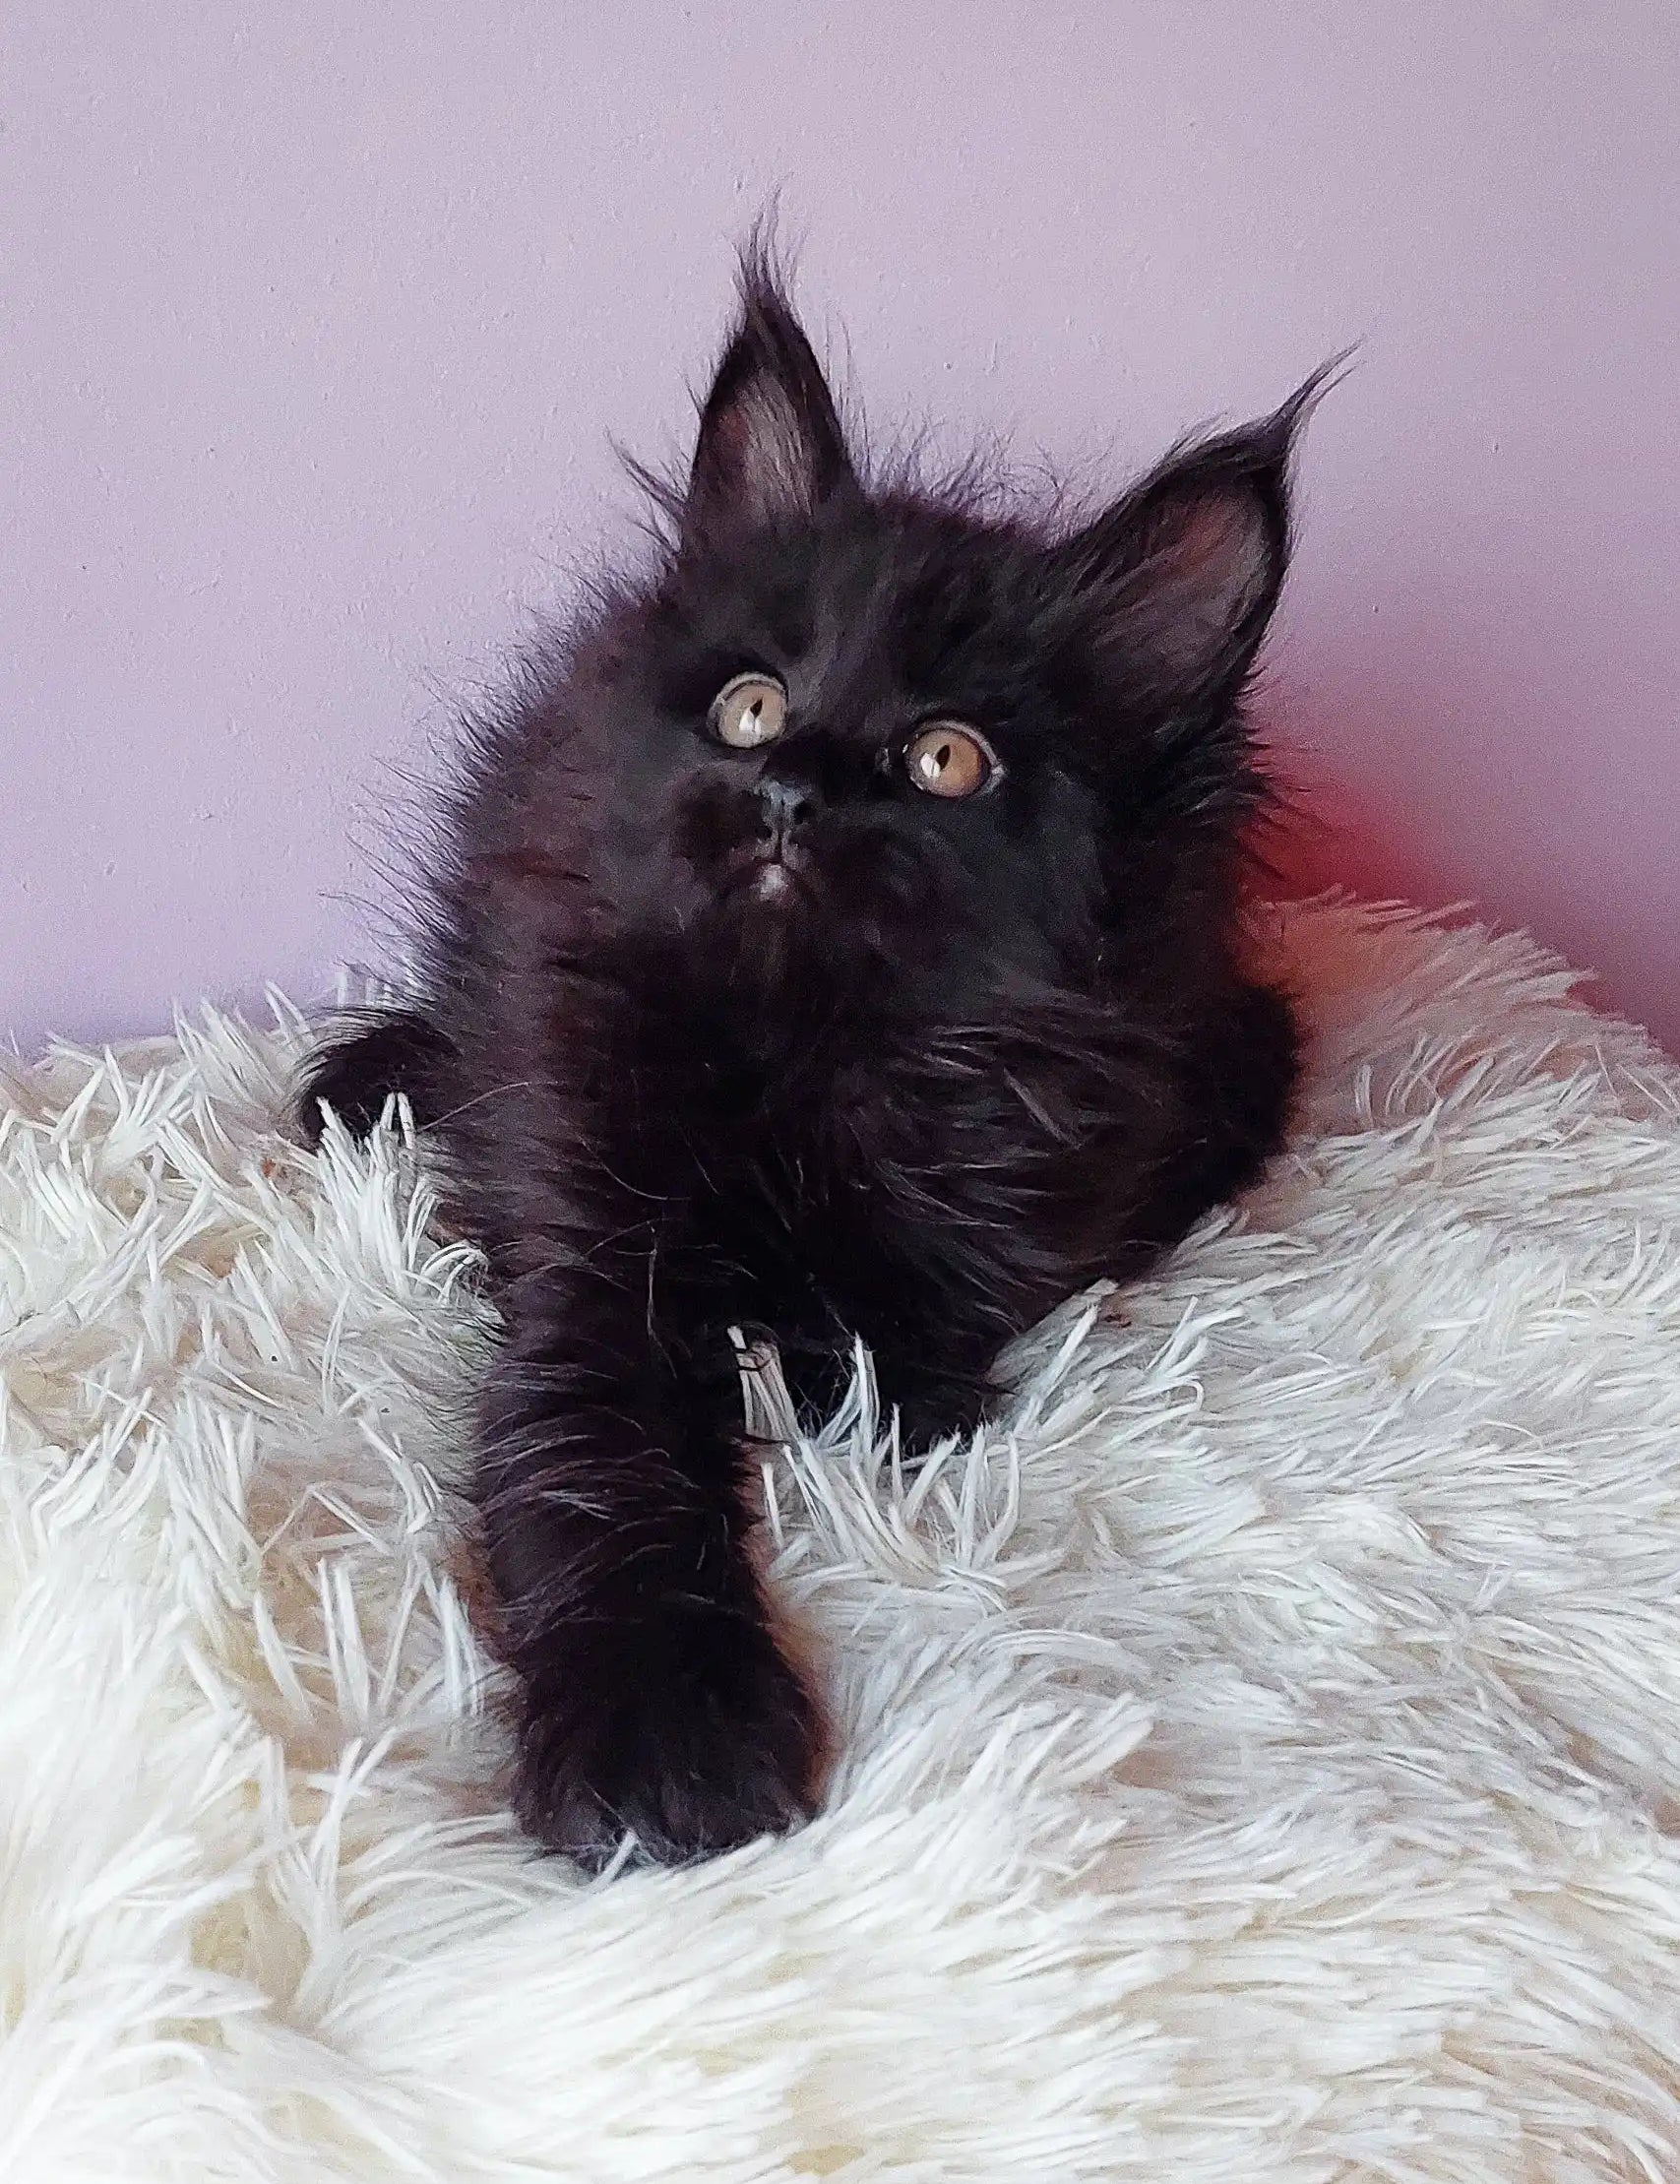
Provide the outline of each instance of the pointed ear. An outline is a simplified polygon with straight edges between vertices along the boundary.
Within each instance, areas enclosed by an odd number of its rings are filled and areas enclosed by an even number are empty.
[[[853,475],[836,406],[815,355],[783,294],[768,256],[754,245],[743,254],[740,273],[740,316],[704,404],[683,519],[683,531],[756,528],[807,516]]]
[[[1171,714],[1216,706],[1235,697],[1255,658],[1280,593],[1290,548],[1289,466],[1298,430],[1334,365],[1314,375],[1270,418],[1177,450],[1118,503],[1059,548],[1065,575],[1091,598],[1102,641],[1152,704]]]

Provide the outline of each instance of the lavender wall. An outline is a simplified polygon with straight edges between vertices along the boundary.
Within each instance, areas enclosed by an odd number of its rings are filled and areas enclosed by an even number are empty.
[[[12,489],[0,632],[0,1024],[99,1035],[159,1023],[172,997],[322,989],[337,957],[369,949],[370,842],[398,782],[511,636],[626,510],[606,436],[655,454],[673,449],[725,305],[729,239],[778,181],[802,245],[804,299],[880,420],[995,425],[1089,476],[1115,475],[1194,420],[1270,406],[1327,352],[1359,339],[1361,365],[1315,421],[1305,467],[1305,538],[1275,666],[1273,717],[1349,837],[1338,857],[1375,882],[1476,897],[1605,970],[1611,995],[1680,1042],[1676,552],[1680,537],[1680,17],[1670,0],[612,0],[149,1],[138,8],[10,0],[0,96]]]

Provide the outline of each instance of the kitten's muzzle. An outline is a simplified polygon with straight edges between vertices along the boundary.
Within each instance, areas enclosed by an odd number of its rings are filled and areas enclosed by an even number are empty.
[[[814,815],[818,800],[807,785],[767,777],[756,784],[755,792],[775,854],[781,854],[795,829]]]
[[[800,828],[815,813],[819,801],[806,785],[766,778],[754,785],[753,796],[759,820],[759,832],[730,858],[726,883],[732,887],[747,882],[753,895],[768,902],[801,890],[810,859],[795,838]]]

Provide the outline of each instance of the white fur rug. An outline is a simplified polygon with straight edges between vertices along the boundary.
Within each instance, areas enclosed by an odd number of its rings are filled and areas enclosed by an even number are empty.
[[[770,1467],[777,1570],[822,1659],[843,1746],[830,1810],[804,1834],[698,1870],[581,1880],[528,1855],[496,1801],[500,1741],[452,1543],[453,1415],[483,1336],[467,1250],[428,1235],[429,1197],[398,1141],[305,1156],[275,1128],[294,1027],[260,1035],[221,1019],[105,1058],[65,1050],[8,1077],[0,1159],[0,2174],[8,2184],[305,2180],[915,2180],[915,2184],[1315,2184],[1340,2178],[1543,2184],[1680,2176],[1680,1071],[1570,999],[1570,975],[1524,942],[1327,904],[1282,914],[1276,939],[1318,1034],[1295,1150],[1241,1217],[1212,1222],[1153,1285],[1075,1303],[1019,1349],[1019,1401],[1003,1428],[905,1477],[855,1415]]]

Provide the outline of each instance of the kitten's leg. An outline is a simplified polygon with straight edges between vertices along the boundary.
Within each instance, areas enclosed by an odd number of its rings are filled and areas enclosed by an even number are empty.
[[[734,1362],[721,1332],[700,1357],[662,1320],[656,1340],[650,1327],[648,1261],[639,1270],[592,1265],[510,1287],[508,1341],[489,1377],[477,1489],[493,1581],[501,1602],[503,1651],[522,1681],[517,1807],[525,1826],[546,1845],[598,1865],[631,1828],[645,1852],[666,1862],[707,1855],[794,1824],[810,1810],[819,1740],[813,1704],[774,1640],[746,1540],[750,1529]]]
[[[379,1120],[392,1094],[406,1094],[421,1126],[435,1115],[434,1090],[440,1067],[450,1053],[448,1042],[430,1022],[415,1012],[392,1012],[364,1021],[359,1029],[343,1029],[318,1047],[307,1062],[295,1100],[298,1123],[308,1145],[318,1144],[324,1125],[322,1102],[326,1102],[354,1135],[365,1135]]]

